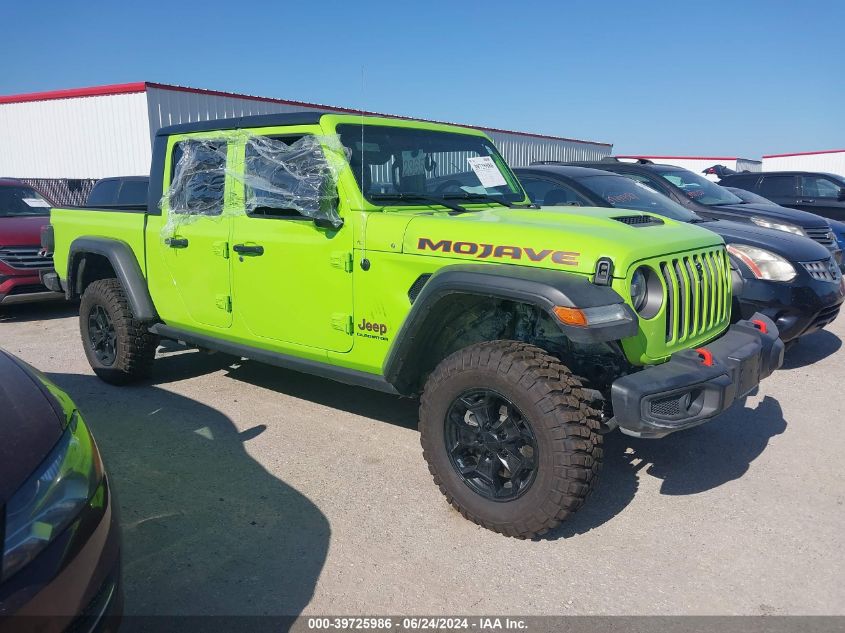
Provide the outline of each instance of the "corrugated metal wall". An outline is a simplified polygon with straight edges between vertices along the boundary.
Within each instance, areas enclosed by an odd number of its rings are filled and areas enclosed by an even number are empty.
[[[136,175],[148,173],[151,153],[147,119],[147,94],[142,93],[96,96],[5,104],[0,105],[0,176],[27,178],[98,178],[117,175]]]
[[[219,95],[211,95],[152,87],[147,90],[148,98],[150,131],[152,136],[160,128],[172,124],[251,115],[293,112],[311,110],[332,110],[331,107],[310,107]],[[512,133],[487,131],[510,166],[526,166],[533,160],[598,160],[610,154],[612,147],[608,145],[535,137]]]
[[[488,131],[496,146],[510,166],[515,167],[528,166],[532,161],[541,160],[580,161],[597,160],[610,155],[612,147],[607,145],[592,144],[583,142],[542,138],[510,133]]]
[[[148,173],[151,155],[151,141],[157,129],[172,124],[232,117],[331,108],[278,102],[165,88],[148,85],[146,92],[65,98],[0,104],[0,176],[57,179],[96,179],[109,176],[144,175]],[[536,137],[507,132],[488,131],[506,160],[513,166],[523,166],[534,160],[596,160],[608,155],[612,148],[608,145]]]
[[[162,127],[182,123],[265,114],[296,112],[317,109],[274,102],[184,91],[164,89],[150,86],[147,90],[149,129],[151,137]],[[327,110],[331,108],[319,108]]]
[[[825,172],[845,176],[845,150],[839,150],[822,153],[784,156],[763,157],[763,171],[774,171],[785,170],[808,171]]]

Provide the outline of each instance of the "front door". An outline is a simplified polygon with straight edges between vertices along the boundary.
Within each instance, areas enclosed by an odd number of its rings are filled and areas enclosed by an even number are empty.
[[[228,147],[226,140],[177,137],[172,139],[169,148],[170,161],[165,165],[164,189],[166,194],[162,203],[162,226],[156,241],[162,261],[170,276],[181,309],[168,308],[170,324],[185,326],[209,326],[226,329],[232,323],[229,261],[227,248],[231,227],[231,216],[225,211],[227,186],[226,168]]]
[[[297,346],[342,352],[351,350],[353,339],[352,251],[353,247],[352,225],[341,226],[337,214],[336,188],[316,137],[309,134],[288,135],[282,136],[249,136],[239,147],[243,173],[240,206],[233,215],[231,242],[235,320],[257,336]]]
[[[798,201],[801,209],[841,222],[845,220],[845,199],[842,186],[833,179],[818,175],[801,175],[800,180],[800,191],[801,195]]]

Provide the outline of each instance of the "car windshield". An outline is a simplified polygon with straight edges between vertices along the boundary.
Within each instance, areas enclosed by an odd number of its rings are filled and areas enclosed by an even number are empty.
[[[746,190],[733,187],[724,187],[739,198],[745,203],[749,203],[773,205],[774,203],[770,200],[754,193]]]
[[[479,201],[488,198],[506,203],[521,202],[526,197],[518,181],[499,153],[487,138],[475,135],[382,125],[350,125],[336,127],[343,145],[350,150],[350,164],[359,186],[367,200],[377,205],[415,205],[426,204],[419,196],[425,197],[431,205],[434,198],[443,198],[454,202],[466,198],[470,203],[474,197]]]
[[[580,184],[605,200],[614,207],[648,212],[685,222],[700,221],[700,217],[662,194],[658,193],[641,182],[635,181],[623,176],[611,175],[593,175],[576,179]]]
[[[0,187],[0,217],[25,216],[40,216],[49,215],[51,205],[35,190],[25,185],[8,185]]]
[[[691,199],[699,203],[710,206],[741,204],[742,200],[726,189],[701,176],[689,171],[672,167],[654,167],[654,171],[666,180],[680,189]]]

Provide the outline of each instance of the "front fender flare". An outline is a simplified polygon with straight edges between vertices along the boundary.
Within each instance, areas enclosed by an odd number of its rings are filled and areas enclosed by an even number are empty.
[[[503,299],[533,305],[550,314],[555,306],[587,308],[623,303],[632,318],[630,322],[598,328],[588,328],[565,325],[553,317],[563,333],[573,342],[586,343],[613,341],[636,335],[638,331],[638,320],[633,310],[625,304],[621,296],[609,287],[592,284],[587,276],[567,272],[496,264],[459,264],[442,268],[432,275],[419,294],[393,342],[383,367],[384,377],[401,392],[408,392],[415,357],[424,350],[429,340],[442,326],[439,318],[451,295],[461,294]]]

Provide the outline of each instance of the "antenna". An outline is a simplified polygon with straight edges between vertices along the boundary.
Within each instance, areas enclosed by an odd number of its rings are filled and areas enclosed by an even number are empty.
[[[361,106],[360,110],[361,124],[360,155],[360,171],[359,186],[362,195],[361,202],[365,201],[365,193],[363,189],[365,181],[364,176],[365,163],[364,162],[364,114],[365,86],[365,67],[363,63],[361,66]],[[366,232],[368,217],[368,213],[362,213],[362,223],[361,246],[362,257],[360,263],[362,269],[367,270],[370,266],[366,256]]]

